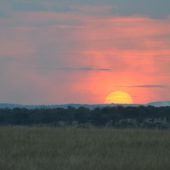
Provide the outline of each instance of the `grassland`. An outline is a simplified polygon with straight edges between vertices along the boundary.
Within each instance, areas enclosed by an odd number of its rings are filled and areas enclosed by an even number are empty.
[[[17,127],[0,127],[0,170],[155,170],[170,169],[170,131],[152,130],[128,129],[90,129],[68,128],[51,128],[43,127],[39,128]]]

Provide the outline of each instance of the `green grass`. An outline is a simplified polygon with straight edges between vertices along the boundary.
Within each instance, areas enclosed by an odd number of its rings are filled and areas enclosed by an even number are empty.
[[[16,127],[0,127],[0,170],[155,170],[170,169],[170,131],[129,129],[96,129],[62,128],[48,128],[44,127],[40,128]]]

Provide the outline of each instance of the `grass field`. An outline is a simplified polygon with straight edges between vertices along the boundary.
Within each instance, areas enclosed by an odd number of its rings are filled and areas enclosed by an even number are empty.
[[[16,127],[0,127],[0,170],[160,170],[164,169],[166,170],[170,169],[170,131],[129,129],[96,129],[62,128],[48,128],[44,127],[40,128]]]

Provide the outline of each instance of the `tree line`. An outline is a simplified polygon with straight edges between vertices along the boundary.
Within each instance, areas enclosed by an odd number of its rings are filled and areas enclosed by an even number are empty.
[[[11,125],[44,126],[44,125],[60,127],[70,126],[81,127],[89,127],[93,126],[98,127],[124,127],[155,128],[170,128],[170,107],[164,107],[142,106],[134,107],[130,106],[126,107],[120,106],[115,107],[103,107],[101,108],[97,107],[93,109],[90,109],[86,107],[81,107],[77,108],[71,107],[66,108],[38,109],[15,108],[13,109],[0,109],[0,126]]]

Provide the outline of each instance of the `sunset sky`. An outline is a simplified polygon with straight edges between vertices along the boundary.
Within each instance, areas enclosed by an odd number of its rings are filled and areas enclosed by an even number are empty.
[[[170,0],[67,0],[0,0],[0,103],[37,104],[50,104],[81,103],[96,104],[105,102],[106,96],[115,91],[126,91],[133,99],[134,103],[146,103],[154,101],[165,101],[170,100]]]

